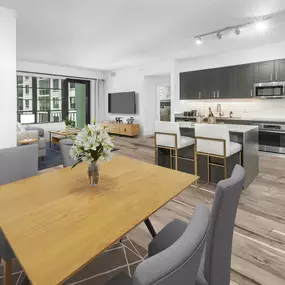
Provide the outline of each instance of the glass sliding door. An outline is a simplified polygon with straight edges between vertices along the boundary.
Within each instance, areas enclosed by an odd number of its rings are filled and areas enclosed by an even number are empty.
[[[66,82],[66,88],[68,96],[66,96],[66,100],[65,104],[66,108],[66,116],[69,120],[73,121],[73,125],[78,128],[83,128],[85,124],[90,124],[90,81],[67,79]]]

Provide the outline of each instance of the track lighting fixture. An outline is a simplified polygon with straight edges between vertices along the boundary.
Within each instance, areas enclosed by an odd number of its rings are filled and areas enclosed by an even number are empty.
[[[199,36],[195,38],[196,40],[196,44],[198,45],[202,44],[202,38]]]
[[[195,40],[197,45],[202,44],[202,37],[216,35],[217,39],[221,40],[223,35],[230,32],[234,32],[237,36],[241,34],[241,29],[250,26],[255,25],[256,29],[259,31],[264,31],[266,30],[268,26],[267,24],[267,20],[271,19],[273,15],[268,15],[266,16],[265,16],[253,19],[251,21],[238,25],[226,27],[222,29],[198,35],[194,37]]]
[[[263,20],[259,21],[257,21],[255,27],[256,25],[256,29],[259,31],[263,31],[266,30],[267,26],[267,23]]]

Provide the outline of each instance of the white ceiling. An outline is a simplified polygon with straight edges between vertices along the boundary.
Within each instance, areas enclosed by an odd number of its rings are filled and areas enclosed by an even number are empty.
[[[17,56],[19,60],[24,60],[98,69],[111,69],[164,59],[185,58],[194,57],[237,49],[257,46],[285,40],[285,17],[282,13],[285,8],[285,0],[124,0],[28,0],[0,0],[0,6],[14,9],[18,12],[17,31]],[[232,25],[241,24],[254,17],[281,12],[269,22],[270,26],[266,35],[260,35],[254,29],[246,28],[238,37],[233,34],[226,36],[220,42],[215,37],[206,39],[202,46],[196,46],[193,40],[193,36]]]

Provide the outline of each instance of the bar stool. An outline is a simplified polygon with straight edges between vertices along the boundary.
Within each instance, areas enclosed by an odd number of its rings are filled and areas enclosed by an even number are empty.
[[[241,164],[242,145],[238,143],[230,141],[230,136],[229,131],[227,127],[222,125],[204,124],[196,124],[195,129],[195,150],[194,154],[195,162],[195,173],[197,176],[198,168],[198,164],[197,159],[198,155],[202,155],[207,156],[208,172],[208,184],[210,181],[210,166],[224,167],[224,179],[227,179],[227,158],[239,152],[239,163]],[[223,164],[213,163],[210,161],[210,157],[223,159],[224,163]]]
[[[175,169],[178,170],[178,150],[185,147],[189,146],[194,145],[195,142],[194,138],[182,136],[181,137],[179,124],[176,122],[166,122],[156,121],[155,124],[155,164],[157,164],[157,151],[158,147],[161,148],[170,150],[170,168],[173,169],[172,162],[172,160],[173,156],[175,157]],[[173,151],[174,151],[174,155],[173,155]]]

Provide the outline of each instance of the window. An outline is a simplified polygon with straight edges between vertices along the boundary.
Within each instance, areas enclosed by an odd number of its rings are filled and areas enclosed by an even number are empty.
[[[59,107],[59,98],[53,98],[53,107],[54,109],[58,109]]]
[[[75,97],[71,97],[69,98],[70,100],[70,108],[68,109],[75,109],[76,107],[75,101]]]
[[[38,123],[53,122],[57,122],[62,121],[62,100],[61,79],[51,79],[47,77],[36,78],[37,82],[37,112],[41,112],[40,116],[38,116]],[[52,112],[57,109],[56,113]]]
[[[20,120],[20,115],[26,113],[28,110],[30,114],[32,110],[33,99],[32,94],[32,77],[19,75],[17,77],[17,118],[19,122]]]
[[[52,78],[48,76],[35,77],[23,75],[17,75],[17,118],[20,123],[21,114],[35,114],[36,123],[61,122],[68,116],[69,119],[76,122],[77,111],[76,108],[75,89],[76,83],[68,82],[66,93],[62,89],[63,83],[62,79]]]
[[[60,89],[59,84],[59,79],[53,79],[53,89]]]
[[[25,85],[25,91],[26,95],[29,95],[29,88],[30,90],[29,85]]]

